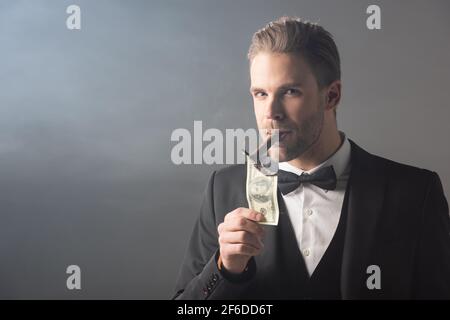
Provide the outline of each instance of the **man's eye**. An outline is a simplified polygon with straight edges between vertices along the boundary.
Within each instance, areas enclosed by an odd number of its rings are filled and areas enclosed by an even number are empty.
[[[296,95],[300,93],[300,91],[296,89],[287,89],[285,92],[285,94],[290,95]]]
[[[257,92],[253,95],[255,95],[255,97],[262,97],[266,95],[264,92]]]

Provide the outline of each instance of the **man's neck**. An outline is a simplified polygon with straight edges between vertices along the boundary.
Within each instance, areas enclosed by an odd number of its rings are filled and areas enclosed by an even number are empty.
[[[308,171],[316,167],[320,164],[325,161],[329,158],[339,149],[343,142],[343,138],[337,130],[331,136],[326,138],[322,136],[306,151],[299,157],[295,159],[288,161],[288,163],[304,171]]]

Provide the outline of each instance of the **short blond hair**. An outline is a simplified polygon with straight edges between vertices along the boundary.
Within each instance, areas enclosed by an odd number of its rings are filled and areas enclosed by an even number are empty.
[[[316,78],[319,88],[322,88],[341,78],[340,59],[337,47],[331,34],[318,24],[305,21],[299,18],[283,17],[271,22],[263,28],[257,31],[253,36],[251,44],[248,53],[248,58],[250,63],[257,54],[261,52],[286,53],[294,53],[301,54],[305,59],[311,68]]]

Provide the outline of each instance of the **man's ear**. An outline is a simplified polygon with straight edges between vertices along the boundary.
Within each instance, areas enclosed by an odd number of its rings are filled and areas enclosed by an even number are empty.
[[[331,109],[337,107],[340,101],[341,97],[341,82],[340,80],[336,80],[333,82],[328,86],[326,100],[326,109]]]

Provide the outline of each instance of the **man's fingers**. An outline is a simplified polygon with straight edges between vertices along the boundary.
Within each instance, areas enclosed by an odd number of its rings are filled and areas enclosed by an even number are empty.
[[[226,221],[232,219],[233,219],[237,216],[240,216],[250,220],[258,222],[259,221],[263,221],[264,219],[263,215],[260,213],[254,210],[247,208],[237,208],[231,212],[226,215],[224,220]]]
[[[255,256],[260,254],[264,246],[261,239],[264,234],[264,228],[256,222],[265,220],[262,214],[247,208],[237,208],[225,216],[224,222],[219,224],[217,230],[219,235],[220,251],[221,256],[225,257],[236,256]]]
[[[226,222],[224,222],[220,228],[219,235],[221,231],[222,232],[226,232],[245,231],[253,234],[259,237],[263,236],[265,232],[263,227],[255,222],[239,216],[236,216],[235,218]]]
[[[227,243],[236,244],[244,244],[249,245],[255,248],[256,249],[262,249],[264,246],[262,242],[259,238],[252,234],[248,232],[242,231],[239,231],[235,232],[226,232],[219,236],[219,243],[223,244]]]

